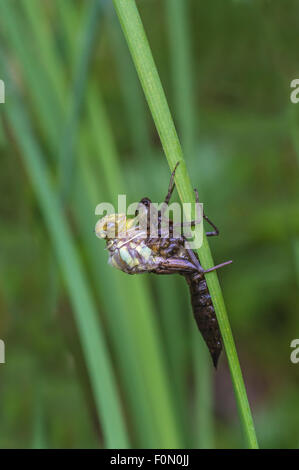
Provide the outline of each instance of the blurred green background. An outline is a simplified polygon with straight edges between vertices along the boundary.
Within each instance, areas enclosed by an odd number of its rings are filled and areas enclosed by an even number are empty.
[[[0,105],[0,212],[0,337],[6,344],[6,364],[0,364],[0,448],[155,447],[243,447],[243,441],[225,353],[215,373],[193,318],[183,277],[128,276],[108,266],[105,244],[94,237],[95,206],[104,200],[115,204],[118,194],[126,194],[129,204],[146,196],[157,202],[164,198],[171,175],[110,0],[0,0],[0,78],[5,81],[6,103]],[[299,446],[299,366],[290,362],[290,341],[298,337],[299,223],[298,213],[299,105],[290,104],[290,81],[299,77],[298,52],[299,8],[298,1],[256,1],[138,0],[138,5],[184,150],[193,185],[197,187],[207,215],[220,227],[220,238],[210,240],[215,263],[233,259],[234,263],[219,274],[261,447],[290,448]]]

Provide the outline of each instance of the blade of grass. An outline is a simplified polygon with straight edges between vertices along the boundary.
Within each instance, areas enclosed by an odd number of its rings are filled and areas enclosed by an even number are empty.
[[[45,126],[46,132],[44,138],[48,148],[52,149],[55,157],[59,154],[56,151],[57,143],[60,132],[59,119],[61,120],[63,112],[62,110],[65,100],[61,103],[61,100],[55,98],[64,96],[66,88],[61,71],[53,71],[57,59],[47,40],[47,36],[52,34],[45,17],[38,8],[40,4],[35,1],[19,0],[17,14],[13,8],[16,2],[5,6],[2,12],[2,20],[6,24],[5,38],[10,47],[13,45],[13,52],[8,49],[9,58],[13,58],[20,68],[20,76],[25,89],[29,90],[28,97],[29,105],[32,97],[32,102],[38,104],[35,108],[35,117],[37,117],[39,125],[45,121],[48,124]],[[90,408],[90,416],[96,415],[96,409],[94,403],[89,399],[92,393],[92,387],[90,382],[87,378],[87,374],[79,374],[80,382],[87,402]],[[56,292],[52,301],[52,311],[57,311],[58,306],[57,303],[61,295],[61,288],[60,275],[56,268],[56,263],[55,261],[56,283]],[[42,88],[47,93],[38,94],[38,88],[31,86],[31,70],[34,70],[37,77],[41,77],[40,81]],[[71,352],[77,364],[78,369],[82,370],[81,365],[84,359],[81,348],[77,350],[73,349]],[[15,35],[14,25],[18,25],[19,31],[27,32],[22,41],[23,46],[20,50],[18,39]],[[37,44],[42,44],[42,65],[36,58]],[[42,68],[48,73],[49,67],[53,73],[40,74]],[[31,35],[36,35],[36,39],[30,44]],[[61,329],[68,328],[69,324],[63,323]],[[58,103],[62,104],[58,110]],[[57,134],[56,140],[52,137]],[[52,128],[55,132],[49,132]],[[22,53],[19,57],[17,53]],[[13,57],[16,53],[16,59]],[[42,112],[45,108],[46,112]],[[3,8],[3,3],[0,7]],[[28,54],[25,52],[29,50]]]
[[[47,448],[47,440],[45,426],[45,421],[44,404],[42,392],[42,387],[43,386],[39,385],[36,391],[35,403],[33,421],[32,446],[30,446],[34,449],[43,449]]]
[[[62,135],[58,153],[60,184],[60,192],[63,204],[66,205],[70,190],[73,186],[73,172],[75,164],[75,152],[74,148],[79,127],[79,120],[84,98],[89,64],[96,38],[97,27],[101,17],[102,7],[102,0],[93,0],[84,13],[83,18],[82,32],[75,41],[77,52],[69,95],[67,102],[66,122],[62,127]],[[39,48],[42,52],[42,58],[47,64],[48,76],[54,91],[59,97],[59,101],[64,104],[66,100],[66,88],[62,69],[56,66],[57,62],[57,55],[48,39],[50,32],[49,22],[43,10],[39,8],[35,0],[21,0],[21,5],[24,9],[24,21],[38,39]],[[68,345],[75,360],[79,374],[81,384],[92,415],[95,407],[94,402],[91,397],[92,393],[81,349],[75,341]],[[72,331],[72,319],[70,324],[65,323],[61,326],[76,339],[78,335],[76,330]],[[83,202],[80,189],[80,198],[78,198],[79,215],[84,215],[88,213],[89,207],[80,208]],[[93,220],[89,220],[87,228],[93,225]],[[99,280],[102,276],[97,276]]]
[[[49,175],[44,163],[44,158],[32,134],[29,124],[29,119],[20,103],[11,94],[9,104],[5,108],[5,113],[14,131],[15,136],[22,150],[22,155],[44,217],[55,252],[68,289],[81,339],[83,349],[92,384],[99,417],[102,424],[107,447],[112,448],[118,447],[123,448],[128,447],[128,438],[122,412],[112,366],[103,333],[97,320],[96,307],[77,253],[69,228],[61,211],[57,197],[51,185]]]
[[[94,223],[93,217],[89,210],[90,204],[86,205],[86,201],[81,198],[80,187],[75,182],[76,194],[74,202],[78,211],[78,221],[81,227],[81,234],[84,244],[89,243],[90,248],[87,253],[93,276],[97,283],[101,304],[105,312],[109,335],[112,341],[113,348],[116,353],[119,372],[128,405],[129,415],[133,425],[134,444],[143,448],[158,446],[157,431],[149,403],[150,399],[142,371],[142,365],[136,352],[136,347],[131,326],[131,316],[125,300],[127,294],[126,287],[122,281],[112,269],[105,269],[107,262],[107,253],[103,250],[99,250],[98,242],[90,228]],[[86,183],[90,179],[86,177]],[[88,185],[83,186],[89,189]]]
[[[139,278],[135,283],[124,281],[125,302],[130,314],[126,317],[130,319],[130,332],[132,336],[130,344],[136,344],[136,356],[140,362],[140,368],[144,377],[147,394],[143,393],[144,408],[148,408],[148,402],[150,406],[150,411],[154,418],[157,431],[155,435],[157,446],[161,445],[165,447],[180,447],[180,440],[176,426],[175,414],[172,405],[171,393],[167,377],[167,370],[162,366],[163,358],[159,344],[159,337],[154,318],[151,300],[145,287],[146,283]],[[114,190],[111,182],[111,189],[115,195],[120,188],[116,185],[120,172],[111,159],[111,155],[105,154],[105,145],[102,149],[107,163],[104,174],[106,179],[112,182],[114,177],[115,182]],[[102,279],[103,285],[103,296],[110,298],[114,296],[114,290],[109,297],[109,285],[105,284],[106,275],[103,269],[98,271],[101,275],[96,277],[97,283]],[[94,184],[94,175],[87,185],[81,185],[80,194],[82,198],[88,191],[90,186],[94,188],[99,185]],[[105,132],[103,141],[99,138],[105,121],[103,120],[100,127],[95,128],[94,133],[102,144],[106,141]],[[109,312],[105,312],[109,319],[115,319],[114,325],[118,326],[113,309]],[[79,145],[83,161],[87,155],[84,146]],[[88,243],[89,238],[85,237],[85,246],[89,252],[93,245]],[[140,336],[140,331],[147,332],[140,340],[136,341],[137,336]],[[136,408],[135,411],[137,419],[141,416],[140,410]],[[48,118],[51,119],[59,126],[54,114]],[[123,305],[119,310],[120,314],[126,315]],[[118,350],[121,355],[121,361],[124,354],[119,346]],[[118,342],[122,341],[125,335],[119,335]],[[80,230],[86,231],[79,222]],[[150,421],[146,421],[144,426],[150,425]],[[36,69],[39,64],[35,61],[34,65]],[[58,108],[56,115],[61,115]],[[95,248],[91,253],[94,258]],[[127,369],[127,373],[131,373],[131,369]],[[116,285],[112,282],[110,287]],[[95,203],[89,206],[94,207]],[[128,379],[128,386],[131,386]],[[92,180],[93,184],[89,185]],[[112,336],[117,339],[116,335]]]
[[[65,50],[67,60],[73,64],[76,62],[76,49],[70,46],[73,42],[74,36],[78,31],[81,18],[82,10],[86,9],[86,2],[82,3],[77,3],[75,9],[73,6],[73,0],[64,0],[62,1],[56,0],[51,2],[53,6],[59,27],[61,26],[63,46]]]
[[[98,259],[94,258],[94,253],[99,251],[97,241],[90,229],[95,222],[86,198],[82,198],[82,192],[95,187],[91,173],[87,171],[86,156],[80,159],[79,171],[84,172],[86,179],[80,177],[76,184],[75,197],[74,201],[78,212],[78,218],[85,245],[89,247],[87,251],[95,280],[102,279],[104,294],[101,299],[107,311],[111,310],[107,317],[114,344],[117,351],[121,366],[121,376],[127,392],[127,398],[131,409],[138,408],[138,413],[133,413],[133,420],[136,427],[136,439],[142,447],[152,447],[156,443],[153,419],[145,400],[146,392],[139,365],[130,334],[130,328],[127,323],[128,313],[121,300],[126,294],[113,270],[108,269],[104,277],[102,266],[106,264],[106,254],[103,250],[99,252]],[[62,181],[64,182],[71,168],[68,162],[70,158],[75,158],[75,145],[79,145],[81,149],[80,153],[84,156],[84,147],[77,138],[80,113],[86,93],[87,73],[95,39],[98,23],[101,17],[103,0],[94,0],[87,9],[82,23],[77,64],[74,68],[73,77],[73,88],[70,99],[70,112],[61,148],[60,159]],[[95,135],[98,135],[100,129],[100,138],[107,152],[107,140],[105,130],[106,126],[101,126],[101,121],[95,131]],[[69,190],[71,186],[68,175],[68,185],[64,185],[63,196],[67,196]],[[97,105],[97,110],[99,114],[103,106],[101,100]],[[97,95],[94,87],[88,96]],[[115,296],[111,289],[116,289],[120,296]],[[94,208],[97,201],[105,199],[102,197],[94,200]],[[117,179],[117,170],[113,177]],[[129,365],[130,373],[126,370]],[[105,121],[105,115],[101,118]],[[99,190],[95,191],[99,196]],[[93,104],[94,100],[90,100]]]
[[[61,83],[63,82],[63,76],[62,71],[56,71],[55,62],[56,59],[52,51],[46,38],[47,34],[52,34],[51,30],[50,30],[46,15],[40,15],[38,10],[36,10],[36,2],[31,0],[21,0],[21,8],[24,8],[24,13],[29,19],[32,28],[39,39],[39,42],[33,46],[43,51],[43,56],[46,73],[49,77],[49,81],[59,102],[65,104],[66,100],[66,89],[61,87]],[[22,42],[22,35],[20,39]]]
[[[173,447],[179,447],[181,438],[177,428],[172,396],[167,371],[162,353],[161,341],[154,314],[154,309],[146,280],[137,276],[133,278],[123,278],[124,292],[124,299],[128,306],[127,312],[131,322],[130,327],[138,356],[140,360],[148,391],[149,399],[157,428],[159,432],[158,446]],[[90,111],[94,108],[90,116],[95,130],[100,128],[102,131],[101,136],[97,131],[97,146],[103,172],[110,191],[109,196],[113,201],[123,183],[120,177],[116,149],[103,109],[100,101],[91,100],[88,104]],[[120,186],[116,183],[120,180]]]
[[[47,68],[43,68],[39,67],[37,72],[35,64],[35,59],[33,49],[28,44],[28,35],[22,24],[18,15],[16,15],[13,8],[17,5],[12,2],[5,2],[5,0],[0,1],[1,22],[3,26],[1,33],[4,37],[4,39],[16,52],[23,71],[26,75],[27,81],[30,85],[26,88],[32,98],[33,110],[37,113],[42,115],[42,119],[39,119],[37,124],[41,129],[44,136],[50,135],[50,141],[53,145],[52,152],[54,156],[57,151],[57,143],[59,142],[60,132],[59,126],[57,126],[57,122],[61,122],[62,116],[57,113],[58,98],[56,92],[49,97],[49,92],[48,81],[46,75]],[[52,116],[56,116],[53,121]]]
[[[181,315],[183,302],[181,294],[182,284],[178,278],[169,276],[169,279],[165,275],[165,279],[152,279],[155,284],[155,291],[158,295],[157,302],[163,335],[165,358],[171,381],[173,393],[175,401],[176,412],[180,421],[180,426],[186,439],[186,445],[188,448],[190,426],[185,408],[187,397],[185,392],[187,377],[186,365],[188,341],[187,331],[185,320]],[[177,331],[181,331],[181,335],[178,338]]]
[[[175,128],[161,83],[135,1],[113,0],[125,36],[150,109],[171,171],[179,160],[180,164],[176,176],[176,185],[182,203],[189,202],[195,202],[193,190],[187,170],[179,140]],[[253,421],[244,383],[238,358],[222,294],[216,272],[211,272],[206,277],[207,282],[221,331],[230,369],[241,421],[245,435],[248,447],[253,448],[258,447]],[[214,264],[206,236],[204,236],[202,247],[197,251],[203,268],[207,269]]]
[[[80,114],[82,109],[86,86],[89,66],[95,43],[96,36],[102,16],[102,8],[103,0],[93,0],[87,10],[83,23],[82,30],[83,34],[79,36],[79,44],[77,47],[77,55],[78,59],[73,74],[73,81],[70,94],[69,103],[69,109],[64,132],[60,148],[59,158],[61,187],[62,197],[67,197],[71,186],[72,176],[74,168],[74,147],[79,126]]]
[[[202,337],[199,337],[198,332],[195,328],[192,329],[193,351],[193,365],[195,372],[195,398],[193,420],[193,446],[203,449],[208,449],[213,448],[214,437],[213,420],[213,399],[212,374],[209,353]],[[191,311],[189,315],[193,315]]]
[[[107,311],[112,310],[107,316],[114,344],[120,360],[122,380],[126,387],[129,404],[132,409],[138,408],[138,413],[134,413],[133,418],[136,428],[137,440],[142,447],[151,447],[155,445],[155,435],[152,416],[144,398],[146,393],[138,362],[130,335],[130,329],[127,324],[128,314],[125,310],[121,299],[126,295],[122,290],[122,285],[116,278],[114,271],[108,269],[104,277],[101,266],[106,265],[106,253],[102,250],[96,260],[94,253],[99,251],[97,241],[90,229],[94,224],[94,219],[86,198],[82,198],[82,191],[86,192],[87,188],[96,188],[90,173],[86,172],[86,157],[82,158],[79,170],[85,172],[86,179],[80,177],[76,185],[71,184],[74,164],[70,161],[75,158],[75,146],[79,145],[84,156],[83,147],[77,138],[80,114],[86,93],[87,73],[102,12],[103,0],[94,0],[88,7],[82,22],[79,46],[77,50],[77,60],[74,66],[72,89],[70,95],[69,113],[59,155],[60,173],[62,184],[62,198],[68,197],[70,187],[76,187],[74,201],[77,209],[79,225],[85,244],[89,247],[87,251],[94,276],[98,280],[102,279],[104,295],[100,298]],[[100,132],[101,141],[106,140],[101,124],[95,131],[96,136]],[[112,285],[120,293],[116,297],[112,291]],[[122,341],[120,341],[119,329],[121,333]],[[131,373],[127,373],[128,364]],[[94,208],[96,203],[99,199],[95,199]],[[82,185],[85,180],[86,184]]]
[[[177,427],[171,391],[163,358],[159,332],[156,324],[153,307],[146,280],[138,277],[134,279],[123,279],[123,288],[125,302],[127,306],[127,318],[131,321],[130,331],[135,333],[135,342],[138,350],[137,355],[141,363],[153,416],[158,430],[157,442],[159,446],[172,447],[179,447],[181,438]],[[97,149],[97,155],[99,156],[104,178],[109,190],[109,196],[113,201],[124,185],[119,164],[119,160],[116,147],[104,108],[98,85],[97,91],[93,82],[90,87],[90,93],[87,99],[87,105],[88,115]],[[140,331],[144,332],[141,339]]]
[[[84,158],[80,158],[80,166],[76,185],[75,202],[72,206],[81,232],[97,285],[96,291],[101,298],[101,302],[104,306],[110,332],[121,364],[121,372],[129,403],[132,410],[133,420],[136,426],[135,432],[136,440],[141,447],[151,447],[158,446],[157,430],[154,426],[152,413],[148,403],[147,388],[142,375],[142,367],[138,361],[138,355],[135,350],[130,326],[125,320],[129,318],[128,309],[124,305],[122,299],[126,298],[126,289],[121,289],[121,283],[112,269],[106,268],[107,264],[106,254],[105,250],[99,250],[99,246],[92,230],[95,222],[93,210],[99,200],[104,200],[105,196],[99,197],[99,191],[97,191],[98,196],[94,198],[92,203],[88,197],[94,188],[99,188],[99,184],[95,184],[94,179],[90,178],[84,178],[82,174],[86,174],[86,158],[88,153],[86,143],[79,140],[80,154]],[[49,43],[49,36],[41,41],[47,45],[46,49],[52,57],[51,62],[61,80],[60,87],[65,88],[64,78],[57,65],[57,60]],[[40,42],[40,34],[48,33],[48,27],[41,31],[36,23],[31,23],[31,31],[35,36],[33,42],[36,43]],[[43,17],[40,3],[32,1],[30,4],[39,18]],[[101,125],[94,131],[101,140],[101,134],[105,143],[106,139]],[[47,117],[52,119],[58,128],[62,126],[55,120],[55,113]],[[35,59],[35,69],[37,74],[39,62]],[[61,109],[56,108],[56,115],[61,116]],[[50,133],[47,139],[53,149]],[[87,28],[83,19],[83,35]],[[51,84],[46,82],[48,86],[48,90],[52,89]],[[119,292],[120,296],[115,296],[115,289]],[[88,10],[85,17],[90,18]],[[94,254],[99,251],[98,259]],[[73,95],[74,99],[78,99],[78,95]],[[117,180],[117,171],[113,175]],[[25,9],[25,20],[28,13]],[[80,94],[85,90],[83,85]],[[104,146],[105,151],[110,149]],[[90,137],[84,140],[90,141]],[[27,44],[25,41],[24,48]]]

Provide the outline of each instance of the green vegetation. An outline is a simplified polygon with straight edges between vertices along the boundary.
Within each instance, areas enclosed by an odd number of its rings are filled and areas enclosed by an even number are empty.
[[[141,87],[111,1],[99,0],[78,1],[66,0],[0,0],[0,77],[6,84],[6,103],[0,105],[1,198],[0,337],[6,344],[6,364],[0,365],[0,414],[1,422],[0,447],[240,447],[257,445],[229,324],[232,328],[261,447],[298,447],[298,368],[289,361],[290,341],[298,336],[298,194],[297,115],[289,100],[289,83],[297,74],[296,32],[299,13],[296,3],[285,5],[217,0],[214,5],[193,0],[141,0],[137,3],[159,74],[153,66],[145,35],[135,44],[138,23],[133,1],[115,0],[142,83]],[[94,234],[96,204],[105,201],[116,204],[118,194],[127,194],[128,204],[145,196],[160,202],[165,195],[170,174],[151,114],[154,118],[171,169],[181,159],[176,181],[181,201],[193,199],[193,186],[198,188],[208,216],[220,227],[220,237],[210,242],[215,264],[232,258],[235,263],[218,273],[229,317],[229,323],[215,272],[207,276],[226,346],[216,373],[212,368],[207,352],[193,320],[185,282],[178,276],[128,276],[108,266],[105,246]],[[206,239],[199,255],[204,267],[214,265]],[[235,404],[233,385],[247,439],[244,444]],[[147,108],[142,89],[146,91],[151,113]],[[174,120],[183,149],[184,161],[174,125]],[[171,113],[160,87],[160,77]]]

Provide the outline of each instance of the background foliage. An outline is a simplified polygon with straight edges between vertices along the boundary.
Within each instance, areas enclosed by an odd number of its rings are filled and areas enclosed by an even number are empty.
[[[0,365],[0,447],[241,447],[242,439],[226,359],[222,356],[217,373],[212,370],[209,358],[193,321],[186,286],[180,277],[128,276],[109,267],[103,243],[94,237],[94,206],[101,201],[116,202],[117,194],[127,194],[129,203],[146,196],[160,202],[168,187],[169,171],[110,0],[77,0],[0,0],[0,77],[6,84],[6,103],[1,105],[0,138],[1,172],[0,223],[1,245],[0,272],[0,338],[6,341],[6,365]],[[296,35],[299,24],[298,5],[293,1],[231,1],[198,2],[194,0],[139,0],[138,5],[183,146],[193,185],[198,187],[206,212],[220,228],[221,236],[211,242],[215,262],[232,258],[235,264],[219,272],[261,447],[298,447],[298,367],[290,362],[290,341],[298,336],[299,231],[298,212],[298,111],[289,101],[291,79],[298,78]]]

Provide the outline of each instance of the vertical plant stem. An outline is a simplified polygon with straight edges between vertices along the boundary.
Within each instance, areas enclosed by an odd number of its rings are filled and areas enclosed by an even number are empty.
[[[176,175],[176,185],[182,203],[189,202],[195,202],[193,190],[183,156],[181,147],[161,83],[135,1],[131,0],[113,0],[125,36],[151,112],[167,159],[172,171],[177,161],[181,162]],[[227,355],[240,416],[245,434],[248,447],[253,448],[258,447],[253,421],[239,362],[229,322],[217,275],[215,271],[208,274],[206,278],[221,331]],[[202,265],[206,269],[213,266],[213,260],[206,236],[204,236],[202,247],[197,251]]]

